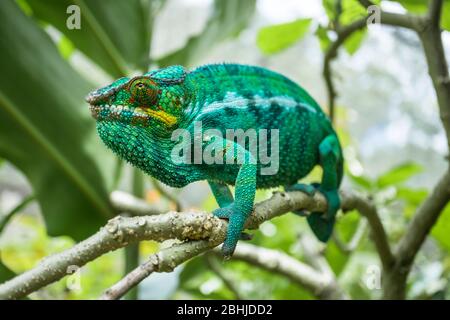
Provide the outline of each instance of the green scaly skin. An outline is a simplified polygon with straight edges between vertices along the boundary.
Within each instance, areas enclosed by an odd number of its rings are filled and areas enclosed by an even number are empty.
[[[245,221],[252,210],[256,189],[283,186],[288,190],[298,190],[311,194],[317,190],[323,193],[328,202],[327,212],[314,212],[306,217],[314,233],[322,241],[327,241],[331,235],[336,213],[340,205],[338,190],[343,174],[343,157],[338,138],[329,120],[318,105],[304,89],[282,75],[260,67],[232,64],[204,65],[189,72],[179,65],[149,72],[139,77],[118,79],[110,85],[90,93],[87,98],[93,115],[96,119],[98,132],[105,144],[121,157],[167,185],[174,187],[182,187],[197,180],[207,180],[220,208],[213,212],[216,216],[230,220],[227,235],[222,249],[225,256],[231,256],[243,230]],[[242,164],[174,163],[170,154],[178,142],[171,139],[174,129],[183,128],[193,134],[195,121],[202,121],[202,130],[217,129],[222,133],[203,143],[203,148],[213,141],[223,142],[224,150],[238,150],[244,153],[246,161]],[[261,162],[253,163],[247,146],[243,146],[234,141],[225,140],[225,129],[240,129],[244,130],[251,129],[279,129],[279,171],[273,175],[261,175]],[[323,168],[323,175],[321,184],[306,185],[296,183],[311,171],[316,164]],[[227,185],[235,185],[235,195],[234,199]]]

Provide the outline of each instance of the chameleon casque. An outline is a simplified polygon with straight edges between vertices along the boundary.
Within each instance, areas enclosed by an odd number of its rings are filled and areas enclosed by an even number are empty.
[[[331,235],[336,213],[340,205],[338,190],[343,174],[343,156],[339,141],[329,119],[310,95],[301,87],[282,75],[260,67],[234,64],[214,64],[202,66],[190,71],[180,66],[173,66],[148,72],[141,76],[120,78],[111,84],[90,93],[86,99],[97,122],[97,130],[104,143],[122,158],[169,186],[182,187],[197,180],[207,180],[219,206],[212,214],[229,220],[227,236],[222,248],[224,256],[231,256],[242,233],[246,219],[252,210],[256,189],[284,186],[286,190],[299,190],[312,195],[316,190],[324,194],[328,203],[326,212],[313,212],[306,217],[312,230],[319,240],[326,242]],[[179,142],[172,139],[173,130],[182,128],[193,134],[194,124],[201,120],[203,130],[218,129],[218,134],[202,142],[204,147],[213,141],[221,143],[224,158],[227,150],[244,152],[246,161],[240,164],[212,163],[175,163],[171,157],[172,150]],[[249,153],[247,143],[242,144],[224,139],[226,129],[240,129],[244,130],[251,129],[279,129],[279,167],[276,174],[262,175],[260,169],[262,165],[259,161],[249,161],[253,157]],[[310,185],[301,184],[297,181],[306,176],[317,164],[323,168],[322,182]],[[228,185],[235,185],[234,200]]]

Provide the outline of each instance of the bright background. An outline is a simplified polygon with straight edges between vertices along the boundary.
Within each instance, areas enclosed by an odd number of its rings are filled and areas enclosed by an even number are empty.
[[[380,213],[393,243],[400,237],[412,213],[445,169],[446,140],[439,118],[436,100],[421,46],[415,34],[410,31],[376,25],[352,39],[333,62],[334,78],[338,92],[336,126],[345,148],[346,172],[344,187],[372,194],[381,208]],[[89,90],[107,84],[120,75],[120,70],[106,61],[101,49],[96,49],[88,19],[82,16],[80,31],[64,31],[68,1],[44,1],[24,0],[1,3],[15,22],[0,21],[1,47],[0,106],[11,100],[26,117],[42,112],[32,119],[47,141],[64,154],[87,182],[95,181],[96,199],[103,199],[108,192],[116,188],[130,192],[142,181],[145,191],[134,190],[150,202],[169,202],[153,185],[149,178],[141,176],[126,165],[117,171],[118,160],[99,142],[94,130],[94,123],[82,98]],[[113,45],[123,49],[123,60],[129,63],[130,74],[142,73],[137,53],[145,35],[146,26],[153,25],[150,55],[152,66],[177,63],[190,67],[207,63],[234,62],[263,66],[282,73],[301,84],[325,108],[327,104],[327,95],[322,75],[323,53],[316,31],[327,26],[329,19],[322,2],[314,0],[295,1],[257,0],[254,11],[245,8],[251,1],[229,16],[210,19],[214,10],[231,10],[224,1],[194,0],[151,1],[155,23],[139,20],[132,11],[104,13],[94,5],[92,11],[111,25],[106,33]],[[19,210],[0,231],[1,262],[15,273],[23,272],[51,253],[59,252],[98,228],[101,215],[80,197],[74,205],[73,186],[61,172],[53,172],[51,159],[7,119],[0,120],[0,156],[0,202],[0,220],[31,194],[38,198]],[[204,257],[192,260],[169,274],[153,274],[141,284],[139,297],[143,299],[190,298],[197,299],[234,298],[233,294],[210,268]],[[417,259],[409,281],[409,298],[449,298],[450,251],[450,210],[448,207]],[[354,298],[379,298],[380,290],[367,288],[366,281],[370,268],[379,264],[373,245],[366,233],[356,250],[349,254],[341,252],[332,240],[326,249],[325,255],[341,286]],[[121,277],[124,264],[122,249],[102,257],[82,268],[81,291],[66,290],[66,278],[33,294],[33,299],[94,299]],[[233,280],[244,298],[311,299],[310,294],[287,279],[241,262],[232,261],[218,265]],[[251,243],[284,251],[299,259],[303,259],[298,237],[313,239],[304,219],[289,214],[262,224]],[[205,182],[197,182],[181,190],[162,188],[178,198],[184,208],[213,209],[216,205]],[[342,238],[349,239],[360,223],[356,212],[340,217],[338,232]],[[140,247],[141,260],[169,243],[144,242]],[[394,12],[405,12],[400,1],[381,1],[382,9]],[[291,22],[274,38],[270,26]],[[450,58],[450,32],[443,34],[446,53]],[[361,11],[349,9],[350,20],[357,18]],[[257,199],[267,198],[271,191],[260,191]],[[71,152],[83,153],[78,160]],[[23,103],[23,96],[29,97],[29,104]],[[319,176],[316,170],[310,179]],[[193,35],[199,40],[192,44]],[[45,109],[51,103],[53,109]]]

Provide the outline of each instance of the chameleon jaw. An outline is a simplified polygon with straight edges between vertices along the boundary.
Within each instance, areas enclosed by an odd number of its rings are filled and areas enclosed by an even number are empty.
[[[150,119],[155,119],[163,123],[167,126],[170,127],[177,123],[177,118],[173,116],[162,110],[154,110],[147,108],[135,108],[124,105],[98,105],[90,104],[90,110],[93,117],[97,120],[101,120],[120,121],[122,120],[130,122],[146,124]]]

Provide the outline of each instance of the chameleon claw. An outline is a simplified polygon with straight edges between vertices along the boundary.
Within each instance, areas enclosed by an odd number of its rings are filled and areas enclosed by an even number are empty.
[[[314,196],[320,185],[320,184],[316,183],[308,184],[299,183],[289,186],[285,187],[286,192],[287,191],[299,191],[304,193],[308,195],[309,196]],[[308,211],[302,210],[298,210],[293,212],[296,214],[305,217],[309,215]]]
[[[308,184],[298,183],[300,184],[293,184],[295,185],[285,187],[285,190],[288,191],[300,191],[308,195],[309,196],[313,196],[317,190],[317,189],[319,185],[318,183]]]
[[[248,241],[253,239],[253,235],[248,233],[242,232],[240,236],[240,240]]]
[[[217,217],[221,219],[225,219],[229,220],[234,211],[233,206],[231,205],[221,208],[219,208],[213,211],[212,214]]]

